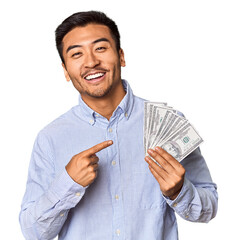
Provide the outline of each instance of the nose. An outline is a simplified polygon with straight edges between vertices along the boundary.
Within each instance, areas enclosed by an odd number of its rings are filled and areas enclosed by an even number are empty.
[[[85,66],[87,68],[93,68],[98,65],[99,65],[100,61],[99,60],[94,54],[93,52],[88,52],[85,57],[84,67]]]

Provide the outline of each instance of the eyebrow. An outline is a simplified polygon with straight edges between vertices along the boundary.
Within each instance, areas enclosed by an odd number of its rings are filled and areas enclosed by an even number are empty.
[[[106,41],[104,42],[109,42],[110,44],[110,41],[106,38],[100,38],[92,42],[92,44],[97,44],[95,43]],[[68,47],[66,51],[67,54],[71,49],[79,47],[82,47],[84,45],[72,45]]]

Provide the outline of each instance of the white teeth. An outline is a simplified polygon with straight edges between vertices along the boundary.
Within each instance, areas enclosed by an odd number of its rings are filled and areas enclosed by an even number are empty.
[[[89,80],[103,76],[105,73],[95,73],[97,74],[89,75],[84,79]]]

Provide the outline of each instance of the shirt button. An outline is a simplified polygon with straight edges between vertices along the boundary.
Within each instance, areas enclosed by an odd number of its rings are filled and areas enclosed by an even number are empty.
[[[187,215],[184,217],[187,219],[190,217]]]
[[[125,113],[125,117],[128,117],[128,113]]]
[[[118,200],[119,198],[119,196],[117,195],[115,195],[115,199]]]
[[[113,167],[115,164],[116,166],[116,161],[114,159],[112,162]]]
[[[110,128],[107,130],[111,133],[113,131],[112,128]]]
[[[117,228],[116,233],[119,237],[120,233],[120,230],[118,229]]]
[[[64,215],[64,213],[62,213],[61,212],[60,217],[63,217]]]
[[[175,203],[174,202],[173,207],[177,207],[177,205],[179,204]]]
[[[77,192],[76,195],[77,196],[79,197],[81,194],[80,192]]]
[[[93,122],[95,121],[91,119],[89,122],[91,124],[95,123]]]

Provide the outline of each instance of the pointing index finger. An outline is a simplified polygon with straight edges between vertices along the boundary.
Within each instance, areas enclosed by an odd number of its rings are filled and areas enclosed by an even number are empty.
[[[85,155],[90,156],[102,150],[103,149],[108,147],[113,144],[113,141],[111,140],[107,140],[109,141],[105,141],[98,144],[90,148],[85,151],[84,152]]]

